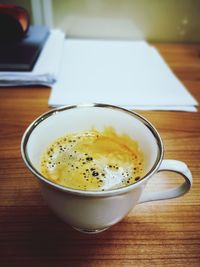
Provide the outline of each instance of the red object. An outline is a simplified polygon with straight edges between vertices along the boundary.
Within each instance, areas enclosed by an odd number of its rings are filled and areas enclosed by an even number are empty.
[[[0,39],[18,39],[23,37],[26,33],[29,27],[29,17],[28,13],[24,8],[14,5],[12,5],[0,4]]]

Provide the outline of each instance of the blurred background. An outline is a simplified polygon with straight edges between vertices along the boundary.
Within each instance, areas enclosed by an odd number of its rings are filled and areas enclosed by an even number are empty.
[[[65,32],[67,37],[90,38],[119,39],[133,40],[144,39],[154,42],[171,42],[194,43],[200,41],[200,0],[58,0],[7,0],[1,1],[0,3],[9,4],[17,4],[27,9],[30,15],[31,23],[35,25],[46,25],[53,28],[60,28]]]

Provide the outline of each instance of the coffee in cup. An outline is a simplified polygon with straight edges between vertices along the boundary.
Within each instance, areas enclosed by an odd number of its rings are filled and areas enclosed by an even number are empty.
[[[133,184],[141,178],[143,174],[144,157],[138,143],[131,138],[126,134],[119,134],[111,127],[106,127],[103,132],[95,129],[88,131],[67,134],[53,141],[42,154],[41,165],[41,173],[50,180],[60,185],[75,189],[84,190],[102,191],[119,188]]]

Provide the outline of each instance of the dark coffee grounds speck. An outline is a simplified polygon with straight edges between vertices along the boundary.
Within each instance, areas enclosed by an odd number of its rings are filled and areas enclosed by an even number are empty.
[[[139,176],[137,177],[135,177],[135,181],[137,181],[141,178]]]
[[[86,160],[88,161],[92,161],[94,159],[91,157],[87,157]]]
[[[93,171],[92,174],[94,177],[99,175],[99,173],[95,171]]]

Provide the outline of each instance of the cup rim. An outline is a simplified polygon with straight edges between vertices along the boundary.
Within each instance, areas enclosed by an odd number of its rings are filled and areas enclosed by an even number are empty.
[[[145,118],[136,112],[117,106],[108,104],[98,103],[90,103],[92,104],[87,104],[67,105],[60,107],[52,109],[49,111],[42,114],[38,117],[28,126],[23,135],[21,141],[21,155],[23,160],[28,168],[39,180],[56,189],[73,194],[74,195],[93,197],[101,197],[117,195],[122,194],[128,192],[132,190],[139,185],[150,178],[158,169],[162,161],[164,153],[163,143],[161,138],[158,132],[154,126]],[[70,109],[81,108],[85,108],[83,107],[90,108],[94,107],[114,109],[123,112],[132,116],[142,122],[144,126],[148,128],[151,132],[156,140],[157,145],[158,147],[158,151],[156,159],[151,169],[139,180],[132,184],[119,188],[115,189],[111,189],[103,191],[94,191],[74,189],[57,184],[49,180],[38,171],[36,169],[32,164],[27,152],[27,145],[31,134],[38,125],[51,116],[53,116],[60,112],[65,111]]]

